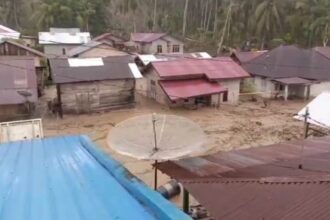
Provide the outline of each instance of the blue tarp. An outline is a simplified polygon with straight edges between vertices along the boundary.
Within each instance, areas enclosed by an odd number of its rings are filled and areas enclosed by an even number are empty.
[[[132,220],[140,219],[145,220],[185,220],[190,218],[168,201],[142,183],[117,162],[101,151],[85,136],[66,136],[60,137],[9,143],[0,145],[0,220],[119,220],[123,219]]]

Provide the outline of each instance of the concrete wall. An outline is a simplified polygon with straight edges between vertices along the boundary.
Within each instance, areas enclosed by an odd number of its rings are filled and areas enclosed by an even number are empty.
[[[275,90],[275,86],[276,84],[267,78],[256,76],[252,78],[243,79],[243,87],[251,89],[253,91],[247,91],[250,93],[256,92],[257,93],[261,93],[260,95],[266,98],[270,98]]]
[[[168,35],[166,36],[164,36],[163,39],[169,42],[168,45],[169,51],[166,53],[173,53],[173,45],[179,45],[180,47],[180,51],[177,53],[184,53],[184,46],[183,42],[180,41]]]
[[[69,51],[75,47],[80,46],[76,44],[74,45],[63,44],[63,45],[58,44],[56,45],[44,45],[44,53],[47,55],[63,56],[67,56]],[[63,55],[63,49],[65,49],[66,53],[66,55]]]
[[[162,53],[173,53],[173,45],[179,45],[180,49],[180,51],[176,53],[183,53],[184,51],[184,44],[181,42],[170,36],[166,36],[162,38],[164,39],[159,39],[154,41],[150,43],[141,43],[131,42],[137,49],[138,52],[142,54],[154,54],[158,53],[157,49],[158,45],[161,45],[162,47]]]
[[[15,105],[0,105],[0,122],[16,120],[28,119],[28,111],[27,113],[25,106],[24,108],[24,104],[19,104]]]
[[[101,57],[118,56],[123,56],[128,55],[128,54],[122,51],[116,49],[110,46],[106,45],[101,45],[97,47],[96,47],[86,51],[86,52],[79,54],[78,57],[83,58]]]
[[[330,91],[330,81],[326,81],[324,82],[323,82],[316,84],[311,85],[310,91],[310,95],[311,97],[315,97],[322,93],[322,92],[326,91]]]
[[[224,99],[224,94],[221,94],[220,101],[221,103],[225,103],[233,105],[238,104],[239,100],[240,88],[241,79],[236,79],[234,80],[224,80],[218,81],[219,84],[225,88],[229,89],[228,90],[228,101],[224,102],[223,97]],[[212,97],[211,103],[212,105],[216,106],[218,105],[219,95],[217,94],[213,94]]]

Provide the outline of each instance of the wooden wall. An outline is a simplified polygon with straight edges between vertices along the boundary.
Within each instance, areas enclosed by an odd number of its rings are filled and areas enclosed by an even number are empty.
[[[126,108],[133,107],[135,103],[134,92],[135,80],[131,79],[125,80],[110,80],[91,82],[87,82],[64,84],[60,85],[62,108],[63,112],[68,114],[77,113],[87,113],[98,112],[116,109]]]

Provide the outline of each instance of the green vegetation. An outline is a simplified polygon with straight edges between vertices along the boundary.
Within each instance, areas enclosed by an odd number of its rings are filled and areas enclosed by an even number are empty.
[[[185,38],[188,45],[191,49],[203,48],[221,52],[227,49],[240,47],[261,49],[274,47],[281,43],[296,44],[306,47],[327,45],[330,37],[330,0],[325,0],[0,0],[0,20],[4,25],[8,25],[25,33],[32,34],[51,26],[64,27],[79,27],[84,30],[90,31],[95,35],[109,30],[124,34],[128,36],[131,31],[162,31],[171,33],[175,36]]]

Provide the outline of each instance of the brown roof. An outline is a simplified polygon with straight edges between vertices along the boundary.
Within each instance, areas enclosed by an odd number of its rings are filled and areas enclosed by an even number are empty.
[[[106,33],[102,34],[94,38],[93,37],[93,41],[112,41],[110,42],[117,44],[126,42],[125,41],[125,40],[119,37],[115,36],[111,33]]]
[[[6,40],[0,43],[0,44],[4,44],[7,43],[23,49],[37,56],[41,57],[45,57],[47,56],[43,53],[37,50],[30,47],[24,45],[12,40]]]
[[[101,58],[104,65],[98,66],[85,66],[73,67],[69,65],[69,59],[65,58],[55,58],[49,59],[53,79],[55,83],[69,83],[91,81],[109,80],[126,79],[133,79],[135,78],[128,64],[130,63],[134,63],[134,58],[128,55],[129,56],[116,56]],[[83,62],[84,58],[81,59]]]
[[[173,178],[179,180],[198,201],[207,208],[211,215],[217,219],[317,219],[324,218],[330,214],[327,202],[330,195],[330,136],[319,138],[287,142],[263,147],[220,153],[208,156],[183,160],[175,162],[164,162],[159,165],[159,169]]]
[[[131,36],[131,40],[135,42],[149,43],[153,41],[157,40],[167,35],[166,33],[132,33]]]
[[[265,53],[266,52],[268,51],[264,50],[262,51],[252,51],[244,52],[238,51],[240,52],[234,52],[233,55],[236,56],[236,57],[240,63],[243,63],[248,62]]]
[[[38,98],[37,91],[37,82],[35,68],[35,62],[33,57],[27,57],[19,56],[21,57],[9,56],[0,56],[0,105],[19,104],[25,103],[27,100],[31,102],[36,102]],[[24,93],[29,95],[26,97],[23,96]]]

